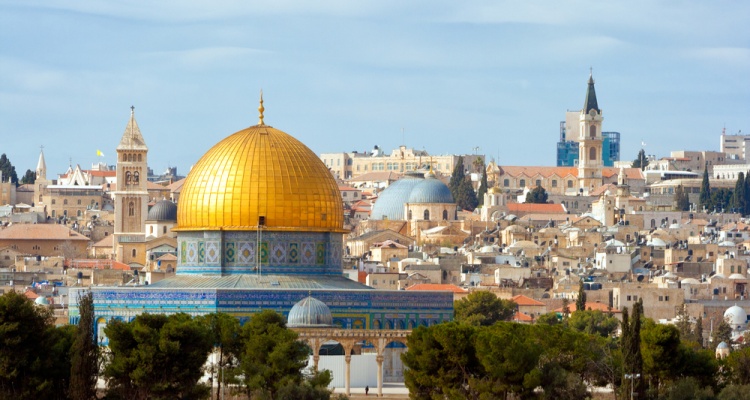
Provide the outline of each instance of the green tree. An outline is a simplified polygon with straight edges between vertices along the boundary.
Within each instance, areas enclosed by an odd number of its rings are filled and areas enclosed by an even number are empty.
[[[703,323],[702,316],[699,316],[695,324],[692,337],[697,342],[701,348],[704,346],[703,331]]]
[[[731,346],[733,340],[731,339],[732,333],[732,329],[726,320],[722,319],[719,323],[716,329],[712,332],[711,339],[711,347],[713,350],[722,342],[724,342]]]
[[[4,152],[0,157],[0,172],[2,175],[2,180],[6,182],[10,179],[12,183],[18,184],[18,179],[17,174],[15,168]]]
[[[683,189],[682,185],[677,185],[679,186],[675,189],[675,193],[673,199],[675,206],[676,211],[689,211],[690,207],[689,194]]]
[[[487,169],[483,168],[481,181],[479,189],[477,193],[478,203],[479,205],[483,205],[484,200],[484,196],[487,192],[489,188],[488,185],[486,170]]]
[[[548,194],[544,188],[540,186],[536,186],[536,187],[529,191],[526,196],[525,203],[529,203],[542,204],[547,203],[548,198]]]
[[[709,203],[710,209],[719,212],[725,211],[729,211],[730,206],[733,193],[733,191],[729,189],[725,188],[719,188],[712,191],[711,194]]]
[[[740,213],[742,216],[747,207],[747,199],[745,195],[745,178],[743,172],[739,172],[732,195],[730,206],[734,211]]]
[[[463,157],[459,156],[456,164],[454,167],[449,183],[449,187],[455,200],[458,196],[458,190],[460,185],[465,179],[465,173],[464,168]]]
[[[718,400],[750,400],[750,385],[734,385],[732,384],[725,387],[719,394],[716,398]]]
[[[669,381],[676,378],[681,366],[679,357],[676,357],[680,349],[680,334],[678,328],[672,325],[657,324],[647,318],[640,335],[642,340],[641,345],[643,364],[644,379],[648,380],[651,390],[658,392],[661,383]]]
[[[186,314],[182,313],[168,316],[155,314],[141,314],[129,323],[113,320],[104,328],[109,341],[109,362],[103,371],[109,386],[107,398],[114,399],[199,399],[208,397],[210,389],[199,381],[203,374],[203,366],[212,347],[211,336],[207,326]]]
[[[560,316],[557,313],[553,312],[548,312],[550,313],[543,314],[539,316],[536,320],[537,325],[538,324],[545,324],[554,326],[562,323]]]
[[[88,400],[96,398],[96,384],[99,373],[99,350],[94,333],[94,327],[95,325],[94,316],[93,293],[90,292],[83,296],[79,291],[78,298],[78,306],[80,316],[75,339],[70,350],[72,356],[70,374],[71,378],[69,388],[69,395],[71,400]]]
[[[699,195],[698,208],[699,211],[703,210],[704,208],[710,212],[711,206],[711,191],[708,173],[708,168],[707,163],[704,166],[703,176]]]
[[[213,343],[214,351],[218,355],[218,359],[214,364],[210,366],[212,378],[216,374],[217,387],[216,396],[217,400],[221,398],[222,384],[226,384],[231,376],[233,371],[237,368],[237,359],[234,355],[239,354],[240,346],[240,325],[238,319],[228,314],[222,313],[212,313],[199,318],[200,322],[204,324],[209,330],[211,341]]]
[[[639,168],[639,169],[643,170],[648,166],[649,162],[644,149],[641,149],[638,154],[635,160],[632,162],[631,167],[634,168]]]
[[[620,343],[623,356],[624,370],[625,374],[639,375],[643,378],[643,359],[641,351],[641,328],[642,306],[641,300],[633,305],[633,314],[631,319],[629,316],[627,307],[623,308],[622,333]],[[622,387],[627,394],[631,391],[638,394],[639,398],[643,398],[645,394],[645,386],[643,383],[644,379],[635,379],[630,381],[626,381]],[[631,389],[631,382],[634,387]]]
[[[750,385],[750,347],[746,347],[734,351],[730,353],[726,360],[726,365],[729,372],[729,381],[738,385]]]
[[[713,391],[710,387],[702,387],[696,378],[689,377],[685,378],[682,378],[668,386],[665,395],[660,397],[665,400],[713,400],[715,399]]]
[[[499,321],[508,321],[514,316],[517,309],[516,303],[510,300],[499,299],[496,295],[488,291],[474,291],[467,296],[454,302],[454,307],[455,321],[477,326],[487,326]]]
[[[297,340],[297,333],[287,328],[285,317],[272,310],[264,310],[251,317],[250,321],[243,326],[241,333],[242,346],[238,355],[240,372],[242,373],[242,383],[247,394],[251,398],[269,398],[274,399],[283,387],[302,385],[304,381],[302,371],[307,365],[309,349],[303,342]]]
[[[692,340],[692,326],[688,312],[686,304],[683,302],[677,309],[676,316],[675,321],[676,319],[675,325],[679,332],[680,338],[684,340]]]
[[[744,189],[745,203],[745,208],[741,214],[746,215],[750,214],[750,171],[748,171],[745,175]]]
[[[586,309],[586,294],[584,288],[584,284],[583,279],[579,279],[579,289],[578,294],[575,305],[577,311],[582,311]]]
[[[598,310],[580,310],[573,312],[568,321],[568,326],[572,329],[592,335],[598,335],[604,337],[610,337],[619,328],[619,321],[614,317],[608,315]]]
[[[409,390],[411,398],[426,399],[435,398],[474,399],[478,398],[480,388],[473,380],[484,375],[484,370],[478,360],[474,344],[476,335],[480,328],[473,326],[456,322],[450,322],[427,327],[421,326],[413,330],[408,339],[407,346],[408,350],[401,357],[405,367],[404,374],[405,385]]]
[[[35,181],[36,177],[36,173],[33,171],[29,169],[28,168],[26,172],[22,178],[21,183],[24,184],[33,184]]]
[[[454,199],[460,208],[466,210],[473,211],[477,206],[479,204],[476,193],[473,188],[471,181],[468,179],[464,179],[459,185],[456,195],[454,195]]]

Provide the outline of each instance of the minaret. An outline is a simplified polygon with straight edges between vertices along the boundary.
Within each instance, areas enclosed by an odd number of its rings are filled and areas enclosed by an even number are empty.
[[[116,176],[116,189],[113,193],[115,208],[114,250],[116,260],[130,265],[135,263],[145,266],[146,262],[145,235],[145,222],[147,215],[149,198],[147,188],[147,157],[148,149],[134,116],[134,107],[131,107],[131,116],[120,142],[116,149],[117,153]]]
[[[591,72],[588,82],[588,87],[585,100],[584,105],[579,118],[580,126],[578,142],[579,142],[579,152],[578,175],[579,187],[585,194],[601,186],[602,182],[602,169],[603,165],[602,154],[602,123],[603,119],[601,110],[599,109],[594,86],[593,74]]]

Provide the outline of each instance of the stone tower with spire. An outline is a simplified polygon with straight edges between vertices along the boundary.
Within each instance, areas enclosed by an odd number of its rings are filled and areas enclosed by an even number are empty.
[[[35,171],[34,194],[34,202],[33,200],[35,206],[44,206],[43,196],[46,188],[49,183],[47,179],[46,174],[47,169],[42,146],[40,149],[40,153],[38,163]]]
[[[603,166],[602,153],[603,138],[602,137],[602,125],[603,119],[602,112],[598,105],[594,84],[593,75],[590,74],[584,106],[580,113],[579,122],[580,123],[579,150],[578,175],[579,187],[585,194],[600,187],[602,183],[602,170]]]
[[[113,243],[113,250],[117,261],[130,265],[138,264],[142,266],[146,265],[145,232],[145,223],[147,215],[149,198],[147,188],[147,156],[148,150],[134,115],[134,107],[131,107],[131,115],[125,131],[117,148],[116,181],[116,190],[112,193],[115,206],[115,225]]]

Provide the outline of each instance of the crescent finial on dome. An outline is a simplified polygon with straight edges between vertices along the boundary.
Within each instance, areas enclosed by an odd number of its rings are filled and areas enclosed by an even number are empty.
[[[259,125],[264,125],[264,110],[265,110],[263,105],[264,101],[263,100],[263,93],[261,88],[260,95],[260,105],[258,109],[259,113]]]

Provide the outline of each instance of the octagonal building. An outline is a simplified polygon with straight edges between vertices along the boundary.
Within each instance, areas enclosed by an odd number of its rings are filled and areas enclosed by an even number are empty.
[[[233,315],[243,321],[262,309],[273,309],[287,316],[295,304],[309,296],[321,301],[330,309],[333,326],[349,329],[408,329],[421,325],[430,325],[453,318],[453,298],[450,292],[417,292],[376,290],[347,278],[342,270],[343,228],[343,206],[336,182],[321,160],[304,144],[288,134],[265,124],[263,120],[263,103],[261,98],[260,123],[228,136],[206,152],[189,173],[183,186],[177,209],[177,226],[171,230],[177,233],[178,257],[176,276],[148,285],[143,284],[92,288],[98,332],[112,318],[128,321],[143,312],[205,314],[219,311]],[[75,324],[79,316],[75,304],[71,304],[70,321]]]

